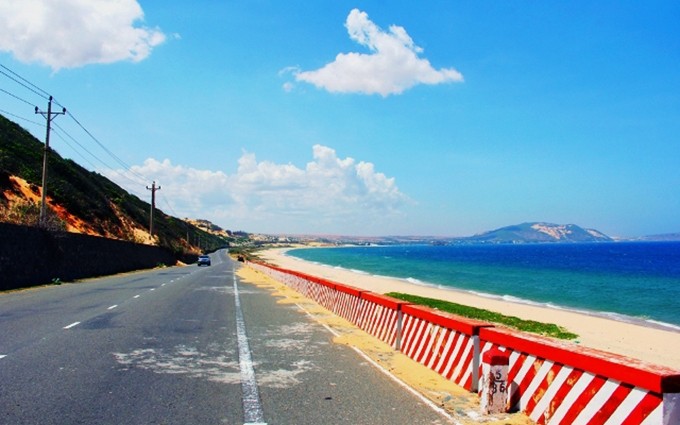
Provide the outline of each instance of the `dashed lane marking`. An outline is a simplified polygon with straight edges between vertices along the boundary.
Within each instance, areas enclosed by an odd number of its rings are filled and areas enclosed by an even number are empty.
[[[111,310],[117,308],[118,305],[113,305],[109,307],[108,306],[107,310]]]
[[[140,295],[136,295],[132,298],[136,299],[140,297]]]
[[[64,327],[62,328],[65,329],[70,329],[80,324],[81,322],[77,321],[79,322],[75,322]]]

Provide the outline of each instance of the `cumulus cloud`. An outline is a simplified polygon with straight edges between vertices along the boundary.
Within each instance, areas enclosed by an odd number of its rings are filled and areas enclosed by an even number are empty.
[[[133,174],[144,176],[149,182],[153,180],[162,187],[160,192],[178,215],[197,218],[207,218],[227,226],[239,225],[248,230],[275,229],[279,232],[337,232],[351,224],[378,222],[390,216],[399,216],[401,207],[413,202],[398,189],[394,179],[376,171],[373,163],[348,158],[339,158],[334,149],[321,145],[315,145],[312,152],[313,158],[303,169],[291,164],[279,164],[269,161],[258,161],[254,153],[244,152],[238,161],[236,174],[229,175],[220,171],[201,170],[174,164],[169,160],[147,159],[142,165],[132,167]],[[103,173],[124,187],[129,186],[129,178],[121,178],[122,171]],[[159,208],[163,209],[163,204],[159,202]]]
[[[300,71],[295,74],[295,80],[309,83],[332,92],[349,93],[379,94],[383,96],[398,94],[418,84],[435,84],[464,81],[462,74],[453,68],[434,69],[427,59],[418,56],[424,51],[416,45],[403,27],[392,25],[387,33],[371,21],[365,12],[354,9],[348,15],[345,25],[351,39],[370,50],[369,54],[352,52],[338,54],[334,61],[317,70],[309,71]]]
[[[55,70],[80,67],[85,65],[99,63],[109,63],[126,60],[137,62],[148,57],[152,49],[166,40],[166,36],[157,28],[149,28],[137,25],[144,17],[142,9],[136,0],[5,0],[0,3],[0,50],[10,52],[21,62],[37,62],[48,66]]]

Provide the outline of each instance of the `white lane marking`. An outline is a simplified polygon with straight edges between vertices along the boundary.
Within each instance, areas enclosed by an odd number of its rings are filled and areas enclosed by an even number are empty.
[[[65,329],[70,329],[80,324],[82,322],[75,322],[73,323],[68,325],[62,328]]]
[[[0,355],[0,359],[2,359],[8,356],[6,355]]]
[[[236,315],[237,337],[242,388],[242,399],[244,411],[244,425],[257,425],[255,424],[267,425],[264,421],[264,413],[262,408],[253,365],[248,339],[246,332],[244,317],[241,306],[236,276],[234,273],[233,280],[233,288],[235,299]]]
[[[161,287],[165,286],[167,284],[164,283],[160,285],[162,286]]]
[[[140,295],[136,295],[132,298],[136,299],[140,297]]]
[[[151,288],[150,291],[155,291],[155,288]]]
[[[113,305],[109,307],[108,306],[107,310],[111,310],[117,308],[118,305]]]
[[[447,419],[448,421],[457,425],[462,425],[462,423],[458,421],[445,410],[440,407],[393,374],[371,358],[357,347],[351,346],[350,347],[374,367],[417,398],[433,410]],[[336,337],[340,337],[340,334],[326,324],[320,322],[307,310],[301,305],[296,303],[297,306],[316,322],[320,324]]]

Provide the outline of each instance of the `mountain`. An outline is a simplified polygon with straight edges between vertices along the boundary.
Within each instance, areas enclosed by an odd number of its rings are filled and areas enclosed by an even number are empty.
[[[49,156],[47,202],[49,209],[50,227],[54,230],[62,230],[167,247],[177,254],[196,254],[203,250],[212,250],[227,244],[227,239],[186,221],[167,215],[156,207],[154,214],[154,239],[148,232],[150,204],[129,193],[102,175],[87,170],[71,160],[62,158],[58,153],[52,150]],[[0,115],[0,221],[31,225],[35,224],[41,196],[43,144],[20,126]]]
[[[460,238],[458,241],[482,243],[532,243],[555,242],[604,242],[613,241],[610,237],[594,229],[585,229],[573,224],[568,224],[564,225],[539,222],[532,222],[504,227],[465,238]]]

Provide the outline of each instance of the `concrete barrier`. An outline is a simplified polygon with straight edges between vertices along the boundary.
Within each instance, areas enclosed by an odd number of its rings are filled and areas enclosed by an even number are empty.
[[[680,391],[680,371],[669,368],[653,365],[634,359],[506,329],[494,328],[485,328],[480,330],[482,353],[493,348],[508,352],[510,357],[509,377],[509,403],[512,408],[527,413],[531,419],[541,424],[680,424],[680,407],[678,395]]]
[[[404,322],[401,351],[409,357],[435,371],[444,377],[471,391],[477,391],[479,362],[479,341],[478,334],[481,327],[493,326],[489,323],[465,318],[417,305],[408,305],[403,307]]]
[[[347,320],[352,323],[359,323],[362,311],[363,300],[361,295],[366,291],[341,284],[336,284],[336,299],[334,313]]]
[[[397,340],[398,330],[400,326],[401,307],[408,304],[407,302],[390,297],[366,291],[361,293],[361,297],[362,301],[359,320],[357,324],[360,328],[384,342],[395,348],[399,348],[396,344]]]
[[[473,320],[412,304],[393,298],[262,263],[248,263],[254,268],[287,285],[399,350],[409,357],[470,391],[477,392],[481,384],[482,365],[480,361],[485,352],[494,348],[509,354],[508,384],[508,404],[511,409],[522,411],[538,424],[643,424],[680,425],[680,370],[649,364],[642,361],[504,328],[499,328],[490,323]]]

